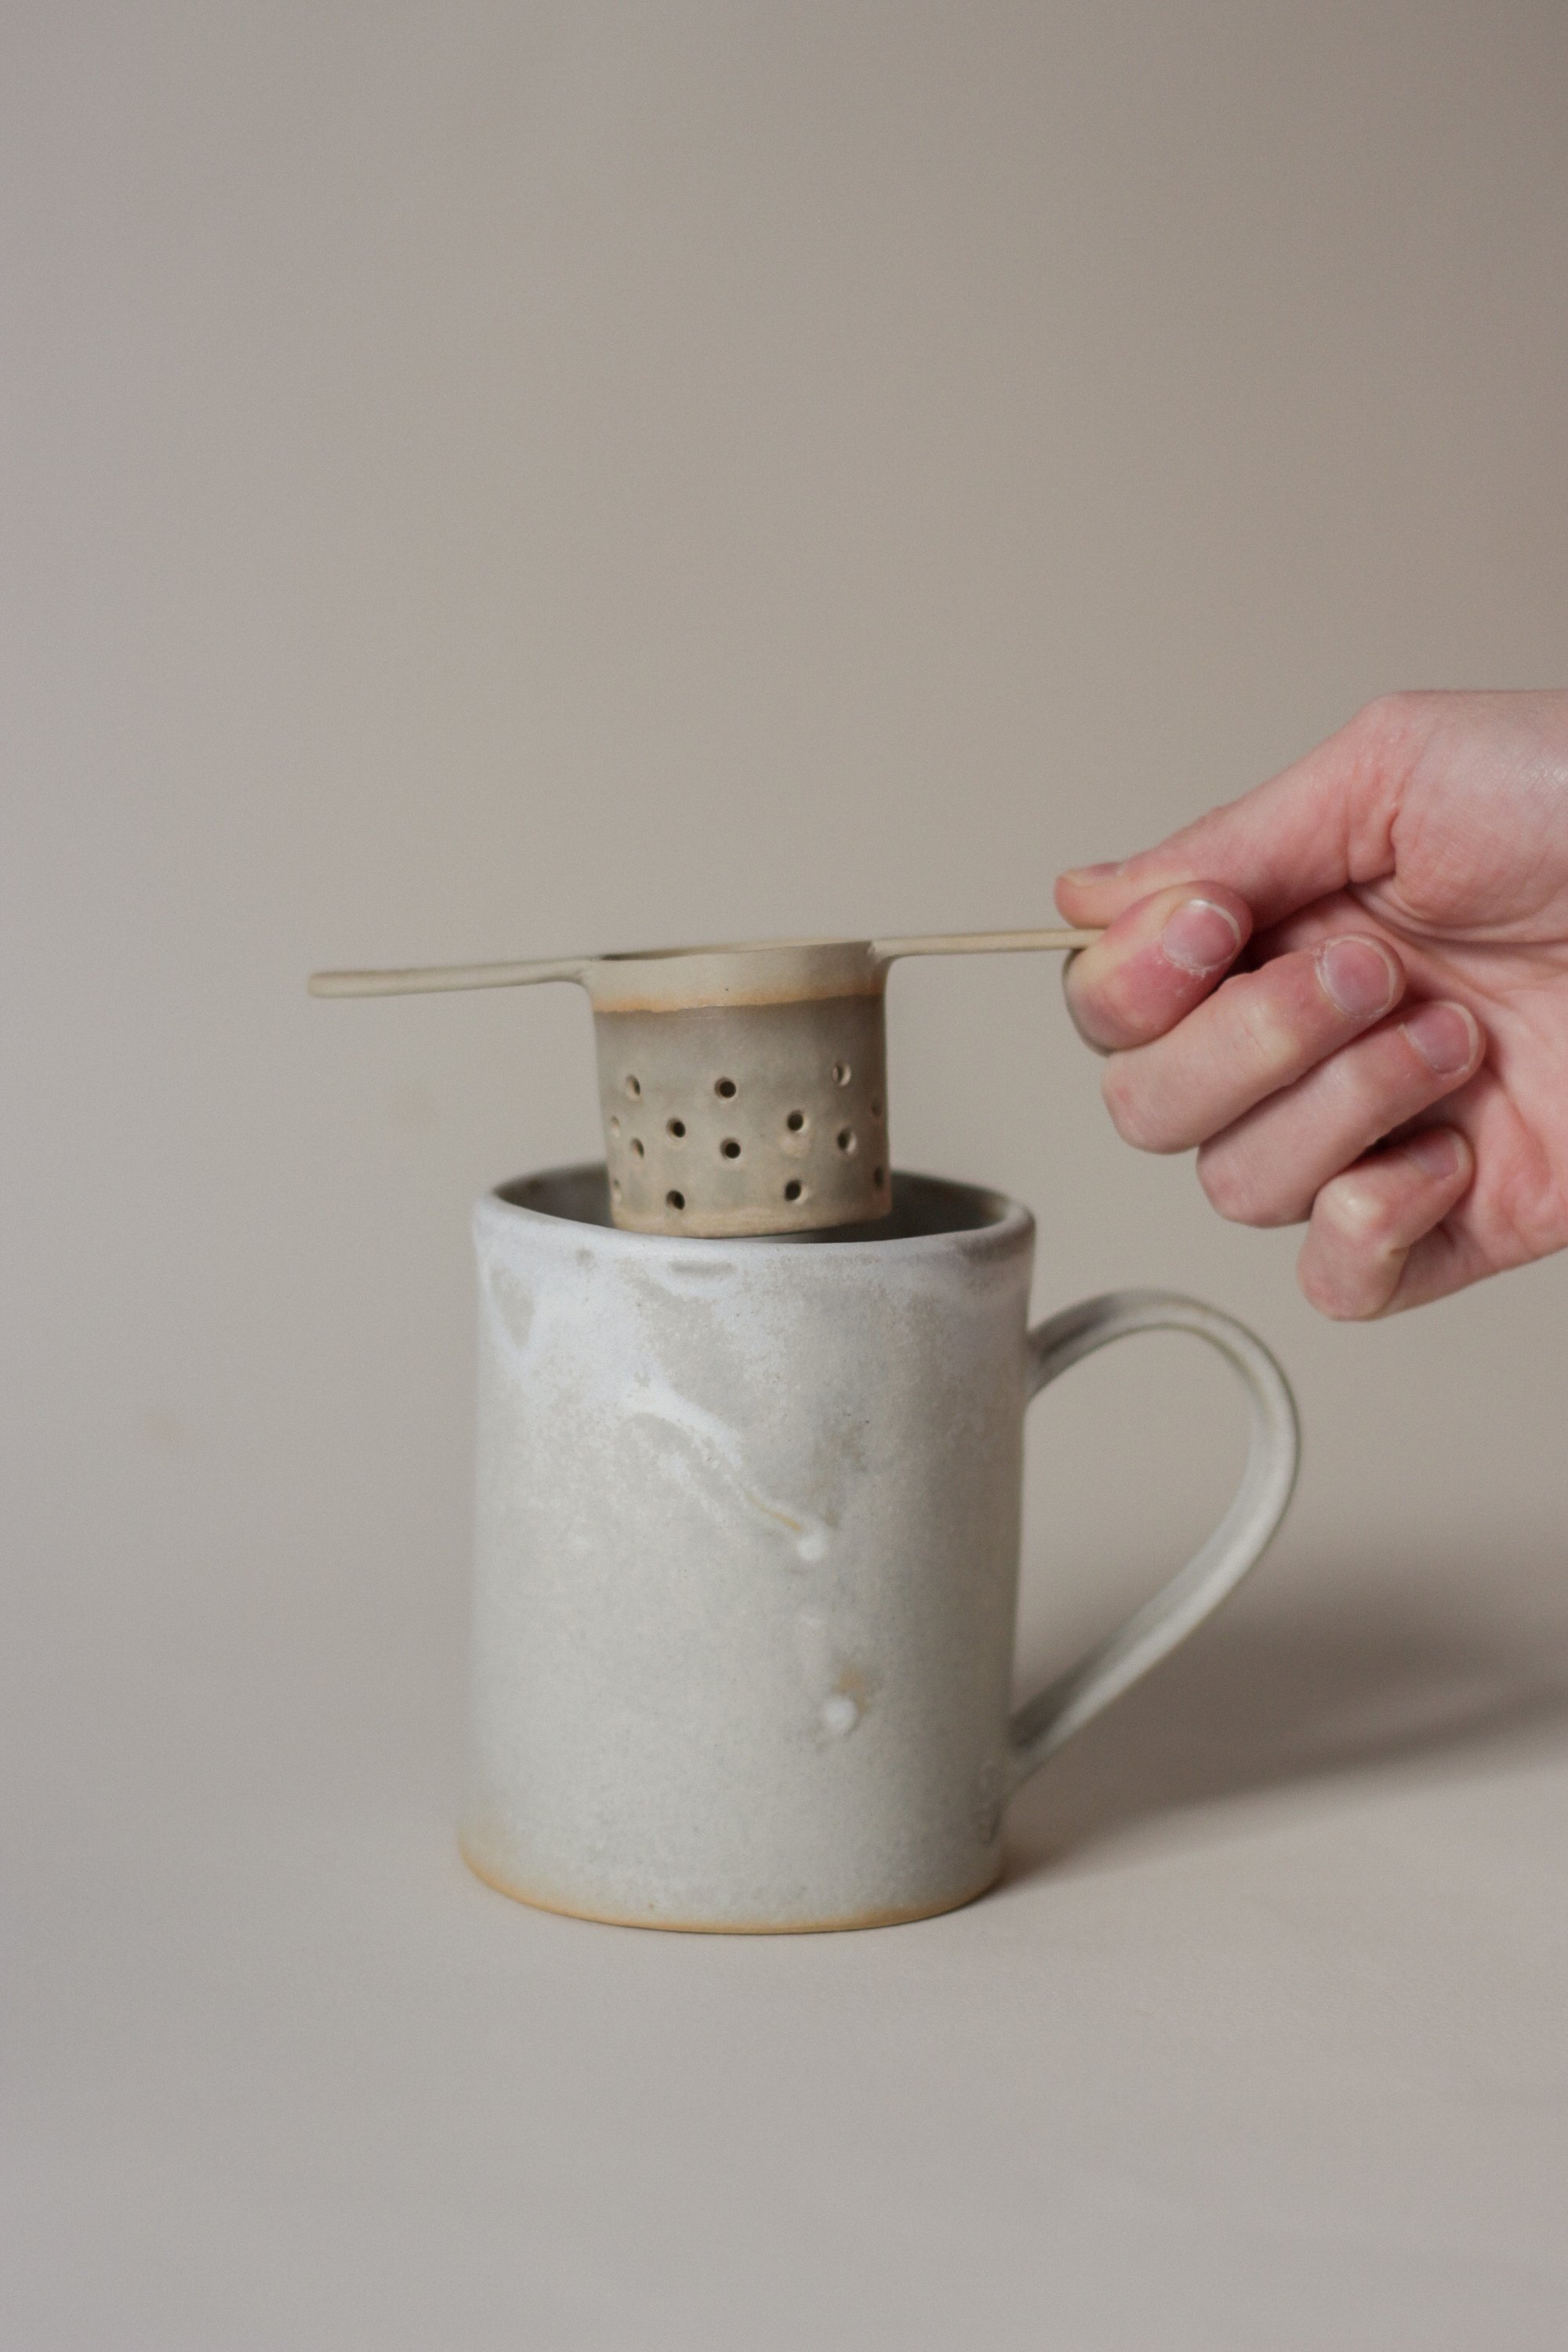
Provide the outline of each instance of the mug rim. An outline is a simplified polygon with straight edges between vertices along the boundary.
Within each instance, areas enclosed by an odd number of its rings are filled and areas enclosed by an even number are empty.
[[[595,1246],[645,1255],[650,1251],[711,1258],[715,1253],[741,1250],[748,1259],[798,1258],[804,1246],[815,1257],[812,1244],[858,1262],[949,1255],[1003,1255],[1028,1244],[1036,1228],[1033,1213],[994,1187],[895,1167],[891,1172],[895,1208],[909,1190],[981,1211],[978,1220],[924,1233],[878,1235],[861,1227],[839,1227],[769,1235],[709,1236],[638,1233],[591,1220],[537,1206],[517,1194],[554,1184],[602,1179],[608,1205],[607,1163],[600,1160],[559,1164],[507,1179],[482,1194],[475,1212],[523,1223],[556,1235],[574,1247],[590,1234]]]

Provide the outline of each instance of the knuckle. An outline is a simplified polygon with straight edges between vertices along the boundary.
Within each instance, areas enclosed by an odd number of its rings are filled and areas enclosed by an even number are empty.
[[[1120,1057],[1113,1056],[1106,1062],[1101,1079],[1101,1097],[1117,1133],[1124,1141],[1132,1142],[1135,1139],[1130,1129],[1128,1093],[1124,1066]]]
[[[1106,1065],[1101,1089],[1104,1101],[1119,1137],[1133,1148],[1152,1152],[1164,1152],[1177,1147],[1172,1145],[1134,1070],[1130,1069],[1125,1056],[1113,1056]]]
[[[1376,1187],[1349,1173],[1332,1180],[1318,1193],[1316,1214],[1348,1242],[1373,1247],[1386,1237],[1392,1228],[1392,1209]]]
[[[1378,694],[1363,706],[1352,723],[1361,730],[1382,740],[1396,739],[1407,731],[1412,722],[1420,719],[1430,706],[1431,695],[1421,689],[1394,689]]]
[[[1384,732],[1395,714],[1401,699],[1401,690],[1384,690],[1369,698],[1358,710],[1353,723],[1363,731],[1374,734]]]
[[[1104,1056],[1111,1048],[1094,1015],[1091,1003],[1079,992],[1068,989],[1066,1001],[1068,1015],[1081,1042],[1099,1055]]]
[[[1346,1321],[1369,1319],[1377,1308],[1349,1286],[1313,1254],[1304,1251],[1297,1265],[1298,1285],[1308,1303],[1329,1319]]]
[[[1361,1052],[1349,1045],[1330,1057],[1323,1068],[1337,1121],[1342,1121],[1344,1129],[1370,1139],[1388,1133],[1405,1116],[1419,1106],[1420,1093],[1413,1098],[1402,1055],[1398,1076],[1391,1081],[1390,1053],[1400,1043],[1393,1033],[1382,1032]],[[1353,1182],[1352,1192],[1371,1203],[1376,1197],[1370,1187]]]
[[[1114,968],[1069,976],[1067,984],[1067,999],[1071,1018],[1085,1041],[1101,1055],[1127,1049],[1138,1040],[1138,1030],[1122,1001],[1121,976]],[[1095,950],[1082,950],[1084,955],[1094,955]]]
[[[1244,1055],[1248,1066],[1259,1076],[1279,1080],[1297,1066],[1303,1047],[1288,1007],[1279,1002],[1272,975],[1250,975],[1251,985],[1237,985],[1227,1006],[1237,1025],[1238,1051]]]
[[[1245,1153],[1222,1140],[1199,1150],[1197,1167],[1200,1184],[1211,1206],[1227,1222],[1266,1230],[1294,1221],[1300,1213],[1294,1202],[1283,1202],[1278,1181],[1269,1181]]]
[[[1252,1225],[1270,1222],[1262,1213],[1253,1181],[1233,1150],[1205,1149],[1199,1152],[1197,1166],[1198,1181],[1211,1206],[1228,1222]]]
[[[1408,1247],[1401,1229],[1400,1202],[1363,1172],[1352,1169],[1321,1187],[1313,1204],[1308,1237],[1298,1261],[1298,1283],[1308,1302],[1329,1318],[1339,1320],[1373,1320],[1384,1313],[1397,1286]]]

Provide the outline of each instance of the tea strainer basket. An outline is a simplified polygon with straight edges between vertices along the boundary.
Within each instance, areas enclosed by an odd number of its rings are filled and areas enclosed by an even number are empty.
[[[309,982],[317,996],[368,996],[576,982],[593,1006],[612,1220],[628,1231],[712,1237],[805,1232],[879,1219],[891,1210],[884,1000],[889,965],[904,956],[1079,950],[1099,936],[1095,930],[1047,929],[852,940],[801,940],[699,947],[536,961],[410,970],[319,972]]]

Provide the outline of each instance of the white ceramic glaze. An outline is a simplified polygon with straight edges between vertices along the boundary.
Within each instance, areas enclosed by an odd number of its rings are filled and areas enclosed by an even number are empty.
[[[1261,1343],[1215,1310],[1156,1293],[1116,1293],[1026,1331],[1034,1221],[1021,1206],[975,1188],[900,1174],[891,1220],[828,1235],[721,1241],[631,1234],[610,1225],[605,1170],[583,1166],[521,1181],[480,1202],[476,1215],[481,1317],[478,1507],[470,1743],[462,1848],[479,1875],[517,1898],[587,1916],[668,1928],[771,1931],[866,1926],[925,1916],[968,1901],[999,1875],[1006,1799],[1044,1756],[1194,1628],[1255,1563],[1282,1516],[1295,1475],[1297,1427],[1285,1380]],[[1110,1339],[1156,1327],[1188,1329],[1218,1348],[1239,1373],[1253,1416],[1249,1465],[1226,1518],[1188,1568],[1075,1673],[1009,1718],[1026,1402],[1057,1373]]]

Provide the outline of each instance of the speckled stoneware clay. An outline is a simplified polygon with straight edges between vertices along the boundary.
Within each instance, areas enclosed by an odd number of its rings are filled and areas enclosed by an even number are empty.
[[[556,1171],[501,1188],[476,1211],[481,1315],[478,1508],[470,1747],[461,1843],[479,1875],[521,1900],[594,1918],[666,1928],[775,1932],[912,1920],[967,1902],[1000,1874],[1002,1815],[1012,1793],[1056,1747],[1193,1630],[1255,1564],[1285,1512],[1298,1461],[1295,1414],[1283,1375],[1259,1341],[1215,1309],[1153,1291],[1114,1293],[1026,1328],[1034,1228],[1026,1210],[985,1190],[900,1174],[890,1217],[826,1235],[718,1240],[631,1233],[612,1225],[605,1168]],[[1252,1416],[1248,1465],[1226,1518],[1187,1568],[1079,1668],[1009,1716],[1026,1401],[1082,1356],[1132,1331],[1175,1328],[1208,1340],[1237,1372]]]

